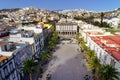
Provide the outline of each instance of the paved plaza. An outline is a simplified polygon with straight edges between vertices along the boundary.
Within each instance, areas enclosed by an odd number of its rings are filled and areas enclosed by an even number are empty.
[[[84,77],[87,73],[88,76],[90,73],[90,71],[86,68],[85,61],[85,60],[82,53],[80,51],[78,44],[74,44],[70,43],[71,44],[60,44],[56,46],[56,49],[54,53],[53,52],[53,56],[52,59],[48,65],[47,69],[43,75],[43,79],[41,80],[46,80],[46,76],[47,74],[51,74],[51,79],[49,80],[85,80]]]

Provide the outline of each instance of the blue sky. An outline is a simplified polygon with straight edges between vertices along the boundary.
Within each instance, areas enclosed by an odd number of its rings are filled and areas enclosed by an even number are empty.
[[[108,10],[112,10],[116,8],[120,8],[120,0],[0,0],[0,9],[7,8],[18,8],[30,6],[33,6],[37,8],[43,8],[52,10],[65,9],[81,9],[79,8],[90,10],[97,10],[95,11],[102,10],[100,11]]]

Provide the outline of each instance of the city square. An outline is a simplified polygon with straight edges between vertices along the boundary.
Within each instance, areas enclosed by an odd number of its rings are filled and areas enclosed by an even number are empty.
[[[61,44],[63,43],[56,45],[55,52],[53,52],[53,54],[52,59],[48,65],[47,69],[44,74],[43,77],[43,79],[41,80],[46,80],[47,74],[51,74],[51,79],[49,80],[86,80],[84,79],[85,75],[87,75],[91,76],[90,70],[86,67],[86,63],[82,53],[78,44],[75,44],[67,42],[68,43]],[[88,79],[91,80],[93,79]]]

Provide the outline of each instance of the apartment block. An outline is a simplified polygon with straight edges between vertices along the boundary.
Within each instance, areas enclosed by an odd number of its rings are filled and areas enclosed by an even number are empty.
[[[0,80],[20,80],[20,71],[19,73],[20,67],[23,65],[21,65],[23,60],[25,60],[25,58],[30,57],[32,57],[32,52],[29,46],[29,44],[27,44],[20,42],[21,43],[17,42],[13,42],[7,41],[8,42],[4,41],[0,41],[0,74],[1,78]]]

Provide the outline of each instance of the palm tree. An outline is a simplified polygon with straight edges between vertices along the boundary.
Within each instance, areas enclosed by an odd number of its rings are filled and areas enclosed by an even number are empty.
[[[46,53],[48,52],[42,51],[41,50],[40,56],[39,54],[40,59],[42,62],[43,63],[47,60],[48,60],[49,57],[50,59],[50,54]]]
[[[89,50],[88,49],[88,48],[83,42],[81,45],[81,49],[85,51]]]
[[[53,34],[53,36],[57,38],[58,37],[58,33],[54,31]]]
[[[29,74],[29,76],[30,80],[32,80],[32,73],[34,69],[35,71],[36,65],[32,58],[26,58],[23,62],[23,71]]]
[[[86,56],[89,60],[90,59],[93,57],[95,56],[93,55],[95,55],[93,50],[87,50],[86,52]]]
[[[90,60],[88,62],[89,66],[95,68],[95,69],[100,67],[100,64],[98,58],[96,56],[94,57]]]
[[[89,66],[92,70],[93,75],[94,73],[95,78],[98,78],[97,74],[98,75],[99,68],[100,70],[101,64],[99,62],[98,58],[96,56],[94,57],[90,60],[89,59],[87,66],[88,64],[88,68]]]
[[[48,44],[51,51],[54,47],[54,42],[53,41],[49,41]]]
[[[101,12],[101,27],[103,27],[103,20],[104,14],[105,13]]]
[[[54,31],[52,34],[50,41],[49,40],[48,45],[51,51],[53,49],[58,38],[58,36],[57,32]]]
[[[46,52],[44,51],[41,51],[40,56],[41,61],[42,60],[47,59],[51,56]]]
[[[100,68],[99,73],[99,77],[103,79],[101,80],[120,80],[119,78],[120,74],[117,70],[118,69],[116,69],[109,65],[104,65]]]
[[[51,40],[55,43],[58,37],[58,33],[57,32],[53,32]]]
[[[84,42],[83,38],[79,38],[78,41],[78,43],[83,43]]]

